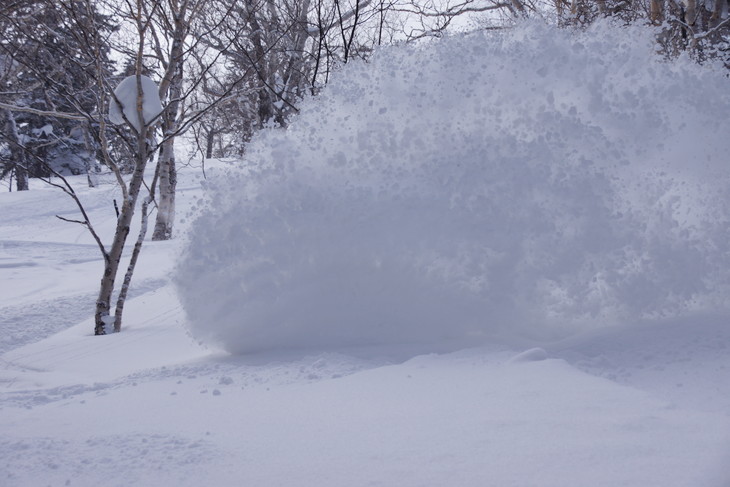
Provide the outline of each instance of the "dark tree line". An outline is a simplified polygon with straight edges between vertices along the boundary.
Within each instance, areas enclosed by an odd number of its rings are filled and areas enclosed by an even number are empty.
[[[80,24],[87,25],[103,37],[109,36],[115,28],[110,19],[97,11],[82,8],[74,9],[74,18],[70,17],[67,10],[55,3],[33,0],[15,0],[6,5],[0,12],[0,28],[4,33],[0,43],[0,98],[3,129],[0,133],[5,144],[0,156],[2,175],[15,174],[19,191],[27,188],[27,177],[48,177],[55,171],[67,174],[89,173],[97,164],[96,151],[89,131],[95,130],[80,113],[92,113],[96,108],[97,97],[95,81],[96,67],[86,53],[87,41],[75,26]],[[111,68],[109,43],[101,43],[96,55],[107,70]],[[24,110],[10,108],[23,106]]]

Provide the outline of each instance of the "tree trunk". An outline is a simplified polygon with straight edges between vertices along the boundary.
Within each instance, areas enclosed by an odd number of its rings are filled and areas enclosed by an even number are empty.
[[[686,0],[686,24],[692,28],[695,24],[697,19],[697,4],[696,0]]]
[[[726,4],[726,0],[715,0],[713,9],[712,14],[710,18],[710,23],[709,28],[715,28],[720,24],[722,20],[723,8],[724,4]]]
[[[158,209],[153,232],[152,240],[170,240],[172,236],[175,214],[176,166],[174,147],[178,125],[178,113],[181,99],[183,94],[184,56],[184,41],[188,34],[190,26],[189,20],[186,16],[188,3],[179,4],[175,3],[174,26],[172,44],[169,60],[165,75],[160,86],[160,97],[170,99],[163,116],[163,135],[166,139],[162,144],[160,156],[158,162],[159,184],[159,199],[157,205]]]
[[[146,127],[137,137],[137,150],[135,156],[135,167],[129,185],[128,196],[123,202],[118,219],[113,241],[110,250],[105,256],[105,268],[101,281],[100,292],[96,303],[95,322],[95,335],[103,335],[107,333],[107,325],[111,325],[109,318],[109,312],[111,308],[111,300],[123,250],[130,231],[130,225],[133,217],[138,196],[142,185],[145,167],[148,157],[148,150],[146,136],[148,131]]]
[[[158,208],[154,231],[153,230],[152,240],[169,240],[172,236],[175,213],[176,170],[176,164],[174,152],[174,137],[162,144],[162,149],[158,163],[159,167],[159,177],[158,182],[159,194],[157,206]]]
[[[686,36],[689,40],[689,48],[694,51],[696,49],[698,42],[696,34],[697,8],[697,0],[686,0],[685,22],[688,27]]]
[[[13,113],[6,109],[1,109],[0,113],[5,120],[6,132],[10,148],[10,152],[13,163],[13,169],[15,173],[17,191],[25,191],[29,190],[28,172],[27,167],[25,153],[21,144],[16,122]]]
[[[142,214],[140,231],[136,240],[130,260],[117,301],[114,318],[114,332],[121,332],[123,310],[131,281],[147,230],[148,222],[148,207],[151,197],[148,197],[143,200],[141,207]]]
[[[98,178],[95,171],[96,167],[96,162],[94,162],[94,146],[91,140],[91,135],[89,131],[88,123],[84,123],[81,129],[82,131],[86,149],[90,157],[84,158],[84,165],[87,177],[87,183],[90,188],[94,188],[98,186]]]
[[[655,25],[660,25],[663,20],[663,0],[650,0],[650,18],[651,22]]]
[[[25,191],[29,190],[29,182],[28,173],[26,167],[22,164],[15,164],[16,189],[19,191]]]
[[[206,159],[211,159],[213,156],[213,150],[216,133],[212,130],[211,130],[206,133]]]
[[[257,84],[258,108],[258,119],[256,127],[259,129],[264,127],[274,119],[275,110],[273,97],[269,87],[274,85],[271,82],[270,64],[267,60],[267,51],[264,46],[263,41],[263,35],[264,31],[258,21],[258,13],[256,9],[257,5],[247,1],[246,7],[247,11],[247,20],[251,29],[250,40],[253,46],[253,59],[256,61],[255,70],[259,80]]]

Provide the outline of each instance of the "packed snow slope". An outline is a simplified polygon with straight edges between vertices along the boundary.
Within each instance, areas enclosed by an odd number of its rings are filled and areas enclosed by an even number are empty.
[[[237,353],[291,348],[338,350],[346,347],[415,345],[425,351],[485,343],[497,337],[542,339],[610,325],[685,316],[695,312],[727,310],[730,303],[730,142],[726,122],[730,117],[730,84],[725,70],[697,66],[688,60],[663,61],[647,28],[618,28],[603,23],[578,33],[529,22],[503,33],[475,33],[417,47],[398,47],[379,51],[370,63],[348,63],[319,97],[309,100],[287,130],[271,130],[254,140],[243,166],[225,173],[208,184],[208,208],[194,226],[175,280],[195,337]]]

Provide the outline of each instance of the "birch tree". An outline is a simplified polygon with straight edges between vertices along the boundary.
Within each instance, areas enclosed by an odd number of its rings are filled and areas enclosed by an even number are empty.
[[[209,1],[205,0],[150,0],[141,2],[142,13],[148,18],[143,70],[147,74],[159,77],[159,95],[166,105],[160,120],[161,140],[155,175],[156,197],[153,203],[157,211],[152,236],[152,240],[166,240],[172,237],[175,218],[175,197],[177,174],[175,147],[179,135],[189,128],[189,121],[200,119],[200,111],[205,111],[218,102],[217,98],[210,99],[208,105],[192,106],[189,101],[193,92],[202,84],[217,60],[216,54],[208,56],[198,39],[191,35]],[[116,7],[115,13],[132,24],[136,21],[126,8]],[[199,71],[193,72],[190,68],[204,58],[204,64]],[[135,52],[121,48],[120,52],[134,60]],[[225,11],[219,13],[225,16]]]
[[[202,1],[174,0],[128,0],[119,5],[105,5],[105,10],[114,13],[124,24],[119,45],[128,46],[117,51],[126,58],[131,75],[120,83],[106,62],[104,32],[94,20],[81,22],[98,4],[90,0],[42,0],[63,14],[80,39],[78,52],[73,56],[88,68],[87,88],[96,97],[93,108],[83,103],[80,92],[65,91],[68,111],[42,110],[31,107],[11,106],[6,110],[86,123],[100,158],[115,176],[122,197],[112,239],[108,243],[99,235],[70,184],[62,175],[54,173],[63,183],[48,182],[69,194],[78,206],[81,217],[75,220],[62,219],[84,225],[92,235],[104,257],[104,267],[95,308],[94,333],[98,335],[121,331],[124,306],[135,268],[146,236],[149,215],[155,202],[155,181],[164,179],[163,169],[167,167],[167,175],[174,177],[174,140],[217,103],[218,99],[187,113],[183,108],[192,88],[184,88],[183,61],[190,47],[185,44],[191,20],[198,12]],[[132,225],[136,218],[140,228],[127,262],[123,262],[124,250],[128,246]],[[156,154],[162,162],[149,184],[145,182],[145,170]],[[120,153],[110,152],[110,139],[113,134],[123,149]],[[154,75],[155,68],[163,67],[159,83],[144,74]],[[115,157],[121,153],[130,159],[124,162]],[[42,82],[54,83],[49,76],[41,77]],[[160,95],[166,100],[165,111],[160,102]],[[128,175],[122,169],[123,165],[132,169]],[[214,63],[218,60],[214,55],[209,62]],[[224,99],[229,92],[221,94]]]
[[[132,131],[133,137],[127,141],[134,155],[134,169],[127,183],[120,173],[117,165],[110,161],[110,165],[115,172],[120,183],[123,197],[113,238],[108,250],[102,244],[101,249],[104,256],[104,268],[95,313],[95,335],[102,335],[107,333],[112,324],[115,332],[121,331],[123,309],[131,279],[144,238],[147,225],[149,198],[143,201],[141,215],[141,231],[134,249],[118,296],[114,316],[110,315],[112,296],[117,279],[123,251],[129,235],[132,221],[143,184],[146,166],[155,149],[154,134],[158,115],[145,114],[145,105],[149,105],[158,96],[154,86],[143,82],[149,79],[142,75],[143,59],[151,21],[149,12],[144,9],[143,0],[137,0],[135,4],[127,3],[129,16],[133,19],[137,42],[134,78],[127,78],[134,87],[134,109],[130,110],[131,97],[117,89],[109,102],[116,108],[110,108],[110,113],[119,112],[122,120]],[[151,11],[158,7],[156,3],[152,5]]]
[[[186,44],[194,22],[202,11],[204,0],[168,0],[157,8],[157,15],[153,15],[150,27],[153,54],[163,71],[159,89],[160,98],[167,101],[167,107],[163,113],[161,126],[163,142],[161,146],[157,166],[158,195],[157,200],[157,214],[152,237],[153,240],[166,240],[172,237],[175,214],[175,197],[177,174],[175,151],[176,134],[185,116],[182,105],[185,97],[184,76],[190,54],[197,46]]]

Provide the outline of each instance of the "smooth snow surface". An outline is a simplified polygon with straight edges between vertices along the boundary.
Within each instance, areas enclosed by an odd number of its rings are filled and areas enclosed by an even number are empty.
[[[636,204],[631,213],[657,241],[648,249],[631,220],[625,220],[628,249],[643,249],[646,257],[637,266],[678,256],[681,275],[647,273],[646,282],[632,291],[647,297],[654,278],[664,276],[658,289],[698,288],[693,280],[701,275],[707,288],[696,292],[698,303],[666,307],[666,316],[641,319],[631,296],[613,294],[610,302],[625,303],[627,319],[607,328],[588,316],[589,326],[580,327],[581,303],[560,307],[544,318],[549,329],[558,313],[580,331],[561,340],[522,340],[505,331],[509,344],[493,340],[479,347],[459,348],[449,333],[439,344],[433,310],[463,333],[462,318],[470,315],[479,283],[456,279],[484,265],[518,295],[535,296],[527,284],[536,271],[526,262],[516,266],[525,276],[510,278],[510,266],[494,267],[495,241],[485,240],[486,261],[480,261],[468,238],[451,259],[435,258],[430,281],[418,282],[426,254],[454,250],[452,240],[431,241],[428,225],[445,225],[442,232],[461,242],[466,221],[459,198],[454,198],[454,222],[444,222],[440,203],[455,187],[449,177],[462,178],[457,187],[481,186],[479,164],[464,151],[464,173],[455,164],[440,166],[444,191],[437,192],[430,172],[413,167],[406,139],[376,141],[373,149],[405,158],[384,168],[403,175],[391,180],[352,161],[334,170],[325,151],[322,169],[301,149],[302,173],[270,168],[273,179],[250,168],[248,180],[221,162],[206,161],[206,174],[233,178],[231,185],[206,183],[208,197],[221,204],[218,239],[200,240],[203,228],[216,235],[209,212],[191,230],[188,223],[204,203],[201,169],[188,166],[178,168],[178,231],[192,235],[187,256],[172,285],[169,280],[184,241],[144,242],[120,334],[93,337],[93,306],[103,266],[88,231],[54,217],[76,218],[76,208],[66,195],[33,179],[31,192],[0,192],[0,486],[175,487],[363,487],[367,486],[440,487],[728,487],[730,476],[730,320],[720,293],[726,258],[718,254],[728,242],[685,239],[721,226],[702,213],[714,208],[720,218],[730,205],[720,206],[712,184],[698,162],[694,174],[705,190],[701,206],[691,206],[694,223],[655,219],[659,207]],[[503,255],[524,236],[542,258],[570,276],[575,267],[556,245],[564,241],[577,260],[586,259],[580,244],[591,245],[584,226],[601,215],[593,203],[595,175],[572,172],[555,157],[546,159],[562,171],[566,194],[546,198],[569,208],[585,208],[585,218],[573,223],[573,241],[564,234],[554,236],[507,226],[508,221],[536,224],[535,216],[514,216],[538,207],[507,196],[511,191],[522,197],[547,187],[530,178],[525,154],[505,164],[472,208],[478,222],[486,221],[479,202],[494,204],[494,225],[504,232]],[[394,322],[392,332],[357,332],[348,321],[327,342],[329,351],[317,351],[331,329],[301,322],[290,332],[304,341],[297,351],[270,350],[292,342],[284,333],[249,326],[250,340],[261,353],[233,355],[200,345],[186,330],[202,335],[201,306],[193,290],[214,302],[206,322],[220,341],[222,320],[239,310],[238,328],[252,316],[246,307],[255,302],[264,318],[279,291],[280,316],[293,315],[291,305],[311,299],[303,316],[349,318],[354,305],[361,325],[373,319],[419,318],[419,323]],[[113,177],[104,176],[98,189],[85,188],[85,177],[70,177],[105,243],[110,241],[116,222],[113,200],[121,197]],[[561,60],[542,57],[571,41],[560,33],[533,26],[502,41],[519,55],[534,53],[534,69]],[[333,102],[348,86],[349,70],[367,76],[366,66],[353,66],[323,95],[321,107],[311,101],[300,119],[334,110]],[[438,68],[415,52],[396,50],[373,62],[373,77],[387,63],[421,64],[425,73]],[[367,181],[433,189],[416,203],[410,190],[383,189],[382,200],[373,201]],[[275,132],[256,143],[261,158],[268,140],[280,143],[282,163],[294,162],[288,153],[295,139]],[[209,273],[189,274],[194,256],[217,270],[222,286],[204,292],[202,284],[215,286]],[[366,108],[356,104],[328,126],[332,137],[344,136],[335,127]],[[715,77],[649,65],[692,79],[704,76],[703,85],[711,95]],[[352,171],[363,173],[357,190],[338,184]],[[438,150],[427,125],[418,125],[426,150]],[[708,107],[708,134],[727,120]],[[241,331],[230,332],[227,348],[246,349]],[[514,62],[526,86],[537,80],[521,62]],[[688,190],[670,207],[679,211],[696,192]],[[360,255],[376,249],[382,254],[378,267]],[[252,255],[239,255],[256,237],[263,240]],[[440,288],[442,309],[426,301]],[[609,247],[616,243],[613,231],[599,233]],[[595,266],[606,265],[608,258],[595,249]],[[716,275],[703,267],[711,259],[721,268]],[[495,233],[475,227],[473,236],[494,237]],[[619,182],[605,187],[619,201]],[[448,353],[419,354],[424,348],[452,350]],[[468,39],[455,39],[435,49],[447,49]],[[370,235],[374,229],[394,232],[388,237]],[[313,289],[294,286],[307,276]],[[590,77],[576,62],[574,76]],[[541,215],[549,217],[558,211],[549,204]],[[191,324],[179,299],[196,316]],[[371,302],[389,304],[391,309],[372,309]],[[314,140],[329,135],[315,126]],[[661,309],[662,299],[641,309]],[[577,138],[569,140],[580,150],[588,150]],[[522,326],[535,337],[540,326]],[[226,191],[236,185],[243,200]],[[298,187],[290,177],[307,175]],[[356,283],[361,294],[346,298]],[[285,240],[284,226],[298,238]],[[658,76],[655,90],[667,88]],[[496,308],[507,319],[510,308]],[[687,121],[701,116],[688,110]],[[371,79],[373,91],[385,90]],[[485,156],[488,169],[497,163]],[[292,134],[305,130],[295,123]]]
[[[602,24],[579,34],[530,23],[501,34],[472,34],[417,48],[394,48],[379,52],[370,63],[350,63],[317,99],[309,101],[287,130],[271,130],[250,146],[245,166],[211,181],[208,209],[196,223],[176,280],[195,337],[237,353],[294,348],[330,350],[367,345],[421,344],[424,351],[484,343],[498,336],[554,337],[613,324],[674,317],[704,310],[727,309],[730,302],[730,174],[727,163],[730,146],[726,122],[730,117],[730,84],[725,70],[701,69],[685,60],[669,63],[662,61],[645,29],[621,29]]]
[[[109,118],[112,123],[117,124],[122,124],[126,123],[125,118],[136,130],[140,130],[140,126],[139,117],[137,111],[137,95],[138,93],[136,76],[129,76],[120,82],[114,92],[116,98],[124,109],[122,110],[116,100],[111,99],[109,109]],[[142,100],[142,111],[144,123],[149,124],[163,111],[157,85],[153,80],[146,76],[141,76]]]

